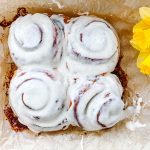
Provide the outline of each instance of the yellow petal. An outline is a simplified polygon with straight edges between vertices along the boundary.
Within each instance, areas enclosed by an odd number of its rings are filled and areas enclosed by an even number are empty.
[[[139,64],[140,71],[145,74],[150,74],[150,53],[148,57],[146,57],[146,59],[144,61]]]
[[[140,53],[137,59],[137,66],[140,68],[141,63],[148,57],[150,53]]]
[[[144,47],[145,45],[145,49],[150,49],[150,29],[146,30],[144,30],[145,43]],[[149,50],[149,52],[150,52],[150,51]]]
[[[134,33],[133,36],[133,38],[130,42],[133,47],[138,50],[142,52],[150,52],[150,37],[149,39],[150,35],[150,29],[146,30],[140,31]]]
[[[139,8],[140,17],[143,19],[147,17],[150,17],[150,8],[148,7],[143,7]]]
[[[140,32],[140,31],[150,29],[150,18],[148,19],[149,18],[145,18],[145,20],[143,20],[139,21],[136,25],[134,25],[133,29],[133,33]]]

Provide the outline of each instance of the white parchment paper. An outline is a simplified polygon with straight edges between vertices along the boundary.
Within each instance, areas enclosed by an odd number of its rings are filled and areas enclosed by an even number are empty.
[[[78,13],[81,14],[95,14],[105,19],[111,23],[116,29],[119,35],[121,43],[121,54],[123,58],[121,62],[121,66],[128,76],[128,90],[130,96],[125,100],[132,104],[133,99],[139,99],[135,96],[137,93],[144,103],[144,107],[139,114],[131,115],[130,117],[119,123],[114,127],[110,129],[97,132],[89,132],[81,131],[80,129],[72,127],[66,131],[62,131],[54,133],[43,133],[39,135],[36,135],[28,131],[17,133],[12,130],[4,115],[3,110],[4,106],[7,102],[7,98],[5,94],[5,90],[3,85],[6,81],[5,77],[6,73],[10,68],[12,61],[9,56],[7,42],[8,27],[4,29],[0,27],[0,150],[149,150],[150,148],[150,80],[150,76],[142,75],[136,67],[136,60],[138,52],[130,46],[129,42],[132,37],[132,28],[135,23],[139,20],[138,8],[142,6],[150,6],[150,0],[81,0],[57,0],[53,1],[47,0],[0,0],[0,23],[4,18],[7,20],[11,20],[16,13],[17,7],[26,7],[29,12],[32,13],[39,12],[46,13],[51,11],[59,13],[63,13],[73,15]],[[138,121],[145,126],[138,128],[134,128],[133,131],[129,130],[126,126],[130,126],[134,121]]]

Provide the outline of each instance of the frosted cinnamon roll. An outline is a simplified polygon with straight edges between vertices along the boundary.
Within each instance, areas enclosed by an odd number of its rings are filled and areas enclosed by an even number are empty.
[[[68,70],[74,73],[76,73],[88,75],[96,75],[108,72],[112,72],[114,69],[118,61],[119,51],[119,42],[117,34],[113,27],[107,22],[104,20],[96,17],[84,16],[79,16],[81,17],[74,18],[72,19],[66,28],[67,28],[67,44],[66,46],[68,57],[66,58],[65,65]]]
[[[10,48],[10,53],[15,63],[20,67],[30,64],[40,64],[40,65],[44,64],[49,65],[49,64],[55,67],[56,67],[58,62],[60,61],[63,51],[62,52],[63,46],[62,42],[64,37],[64,33],[62,29],[62,24],[61,26],[55,21],[49,18],[47,15],[37,13],[33,15],[29,14],[23,17],[19,17],[16,21],[13,22],[10,28],[8,40],[9,50]]]
[[[31,130],[35,132],[46,131],[54,131],[64,129],[68,127],[67,114],[68,104],[66,100],[66,84],[61,76],[53,71],[41,69],[33,69],[31,70],[18,70],[15,76],[12,80],[10,84],[9,95],[9,99],[10,105],[17,117],[20,122],[21,123],[25,125]]]
[[[106,128],[110,128],[122,119],[124,115],[124,104],[121,98],[123,90],[123,89],[118,78],[114,75],[110,74],[106,74],[105,76],[100,76],[92,79],[84,79],[86,78],[76,80],[73,85],[69,88],[68,92],[68,96],[71,101],[70,102],[69,116],[68,119],[71,124],[75,126],[78,126],[86,130],[90,131],[94,131]]]

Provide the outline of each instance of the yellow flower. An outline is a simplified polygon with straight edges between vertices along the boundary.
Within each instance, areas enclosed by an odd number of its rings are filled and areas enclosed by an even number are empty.
[[[130,42],[132,46],[136,49],[140,51],[140,53],[137,60],[137,65],[139,69],[140,67],[140,71],[145,74],[150,74],[150,8],[146,7],[143,7],[139,9],[140,15],[142,19],[142,20],[133,27],[133,38]]]
[[[142,52],[146,52],[150,51],[150,27],[149,25],[149,29],[145,30],[137,30],[139,31],[136,30],[133,35],[133,39],[131,41],[131,45],[138,50]]]
[[[141,72],[145,74],[150,74],[150,53],[140,53],[137,60],[137,65]]]

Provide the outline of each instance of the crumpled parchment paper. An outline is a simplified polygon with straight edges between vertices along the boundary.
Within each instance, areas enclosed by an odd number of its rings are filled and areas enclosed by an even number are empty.
[[[70,127],[67,131],[63,131],[52,133],[42,133],[39,135],[34,134],[28,131],[17,133],[12,130],[8,122],[5,117],[3,112],[4,106],[7,102],[7,98],[5,94],[5,90],[3,85],[5,82],[5,75],[10,66],[12,62],[8,52],[7,39],[8,27],[4,29],[0,27],[0,150],[60,150],[149,150],[150,148],[150,87],[150,76],[147,76],[140,73],[136,66],[136,60],[138,52],[131,47],[129,42],[132,36],[132,28],[135,23],[139,20],[138,8],[142,6],[150,6],[150,0],[81,0],[51,0],[12,0],[14,1],[6,0],[0,0],[0,23],[4,18],[7,20],[11,20],[15,15],[18,7],[25,7],[30,13],[41,12],[45,13],[51,11],[59,13],[63,13],[72,15],[77,14],[95,14],[105,19],[111,23],[116,29],[119,35],[121,43],[121,54],[123,58],[121,62],[121,66],[128,76],[128,87],[127,89],[129,94],[128,99],[128,103],[139,98],[144,102],[144,106],[141,110],[136,106],[132,107],[137,109],[138,113],[136,115],[136,111],[126,119],[118,124],[114,127],[110,129],[97,132],[86,132],[74,127]],[[134,121],[138,121],[142,124],[142,128],[134,128],[130,130],[127,127],[127,125],[130,121],[131,125]]]

